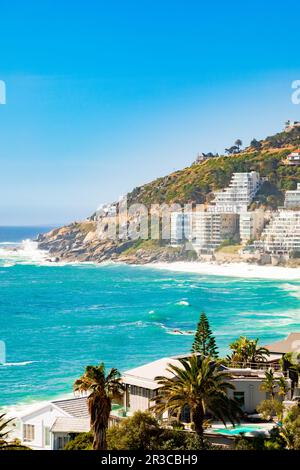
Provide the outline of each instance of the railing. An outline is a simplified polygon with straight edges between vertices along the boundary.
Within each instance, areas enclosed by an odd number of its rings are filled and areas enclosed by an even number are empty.
[[[242,369],[249,368],[252,370],[267,370],[271,369],[274,371],[282,371],[280,364],[271,363],[263,362],[254,362],[256,363],[250,362],[233,362],[229,364],[225,367],[231,368],[235,368]]]

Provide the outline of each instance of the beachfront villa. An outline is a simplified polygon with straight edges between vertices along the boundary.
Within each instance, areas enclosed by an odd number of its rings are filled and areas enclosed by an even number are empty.
[[[126,391],[124,395],[124,412],[128,417],[138,410],[145,411],[149,410],[154,404],[154,398],[159,388],[159,386],[155,378],[159,376],[171,377],[172,375],[166,370],[169,364],[180,366],[179,358],[189,356],[176,356],[172,357],[166,357],[127,371],[122,375],[122,380],[125,385]],[[267,399],[267,393],[260,390],[261,383],[265,377],[265,369],[272,366],[275,370],[275,376],[279,377],[283,375],[278,365],[271,365],[263,362],[261,365],[254,364],[250,364],[246,367],[229,367],[221,366],[225,371],[230,373],[235,390],[229,392],[231,398],[235,398],[239,403],[244,412],[249,414],[254,413],[257,406],[261,401]],[[163,417],[163,419],[168,419],[167,413]]]
[[[90,431],[90,423],[86,396],[48,402],[18,415],[18,431],[16,435],[24,445],[36,450],[60,450],[78,433]],[[300,333],[291,333],[286,339],[266,346],[270,353],[270,357],[266,358],[266,362],[244,365],[238,364],[228,367],[220,366],[222,370],[229,372],[234,389],[227,392],[230,398],[236,398],[244,412],[249,415],[254,414],[259,403],[268,398],[268,393],[261,390],[261,384],[265,377],[266,369],[272,368],[276,378],[284,376],[291,390],[291,382],[286,373],[282,372],[278,360],[285,354],[300,349]],[[190,354],[181,356],[165,357],[126,371],[122,376],[122,381],[125,387],[125,391],[122,404],[113,404],[109,425],[116,424],[126,417],[132,416],[136,411],[149,411],[153,407],[155,398],[160,386],[156,380],[157,376],[172,377],[171,373],[167,370],[169,364],[180,366],[179,358],[188,358]],[[188,422],[188,412],[182,415],[182,422]],[[160,419],[167,421],[169,417],[167,411]],[[290,400],[290,391],[285,399]]]
[[[88,410],[86,397],[81,397],[47,402],[24,413],[18,416],[18,431],[16,435],[23,444],[35,450],[61,450],[69,441],[74,435],[83,432],[88,432],[90,429],[90,420]]]

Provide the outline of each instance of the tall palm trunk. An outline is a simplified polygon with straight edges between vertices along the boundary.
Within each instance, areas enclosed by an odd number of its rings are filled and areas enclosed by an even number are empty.
[[[204,419],[204,411],[202,406],[201,405],[197,405],[194,410],[191,414],[192,421],[194,425],[194,429],[198,436],[200,440],[202,445],[204,444],[204,431],[203,427]]]
[[[97,400],[92,399],[89,403],[90,414],[91,418],[91,429],[92,427],[94,437],[93,442],[93,450],[107,450],[106,432],[108,427],[109,418],[111,410],[111,401],[107,398],[102,398],[101,400],[97,399]]]
[[[94,436],[93,441],[93,450],[107,450],[106,432],[106,428],[101,424],[100,425],[96,423],[92,427]]]

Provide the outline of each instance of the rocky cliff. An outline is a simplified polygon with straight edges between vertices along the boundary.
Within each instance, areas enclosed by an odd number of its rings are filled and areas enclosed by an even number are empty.
[[[214,156],[200,163],[195,164],[149,183],[135,189],[127,195],[128,205],[135,203],[142,203],[148,207],[152,204],[171,203],[196,203],[206,204],[212,200],[214,191],[223,188],[228,185],[233,172],[239,172],[256,170],[267,179],[257,196],[252,208],[260,206],[270,209],[275,209],[283,203],[283,194],[285,190],[295,188],[300,179],[300,167],[290,167],[283,164],[284,159],[291,150],[299,146],[300,136],[300,129],[296,128],[291,132],[283,132],[256,143],[256,148],[250,147],[236,154],[228,156]],[[96,221],[97,216],[94,214],[85,221],[69,225],[38,236],[39,248],[49,250],[49,256],[52,260],[104,262],[108,260],[123,261],[129,263],[145,263],[159,261],[174,261],[190,259],[194,259],[195,253],[186,249],[170,247],[164,240],[110,240],[105,237],[105,230],[108,214],[98,216],[98,225]],[[118,204],[114,203],[112,207],[118,212]],[[99,221],[102,228],[99,232]]]

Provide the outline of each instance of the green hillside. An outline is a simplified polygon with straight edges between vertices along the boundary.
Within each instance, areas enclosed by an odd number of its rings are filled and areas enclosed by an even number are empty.
[[[215,157],[198,164],[194,164],[182,170],[178,171],[137,188],[128,194],[128,202],[133,203],[137,202],[146,204],[163,203],[203,203],[210,202],[213,197],[213,191],[226,187],[230,181],[233,172],[258,171],[262,177],[268,178],[268,182],[263,185],[257,197],[259,202],[274,207],[281,204],[283,199],[283,191],[296,188],[296,183],[300,181],[300,168],[290,167],[283,164],[285,157],[297,146],[289,132],[289,139],[293,141],[288,143],[289,147],[277,148],[272,147],[271,137],[263,141],[262,151],[255,151],[249,148],[236,155]]]

